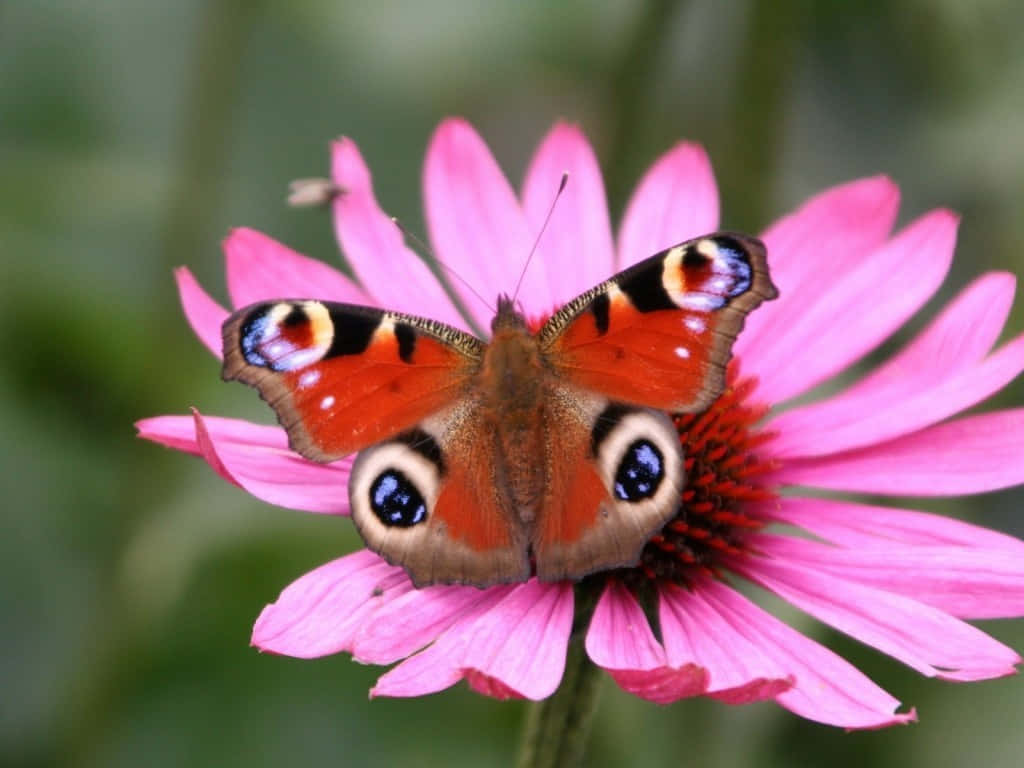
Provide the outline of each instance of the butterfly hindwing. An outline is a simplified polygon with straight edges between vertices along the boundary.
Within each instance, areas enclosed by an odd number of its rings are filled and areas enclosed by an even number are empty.
[[[410,428],[460,397],[478,366],[482,344],[475,337],[434,321],[366,307],[309,300],[284,300],[252,305],[233,314],[223,325],[224,354],[223,379],[240,381],[255,387],[276,412],[296,452],[314,461],[331,461]]]
[[[764,245],[755,239],[735,234],[716,234],[683,243],[638,263],[568,303],[545,324],[538,337],[552,367],[564,381],[615,400],[644,405],[671,412],[698,411],[708,406],[724,387],[724,375],[734,339],[742,327],[745,316],[760,303],[777,295],[768,273]]]
[[[532,537],[538,578],[545,580],[578,579],[597,570],[635,565],[646,542],[677,513],[685,479],[684,461],[677,433],[669,416],[657,411],[612,402],[591,393],[562,391],[550,399],[550,407],[559,427],[559,441],[549,460],[547,496]]]
[[[367,545],[390,563],[404,567],[417,587],[437,583],[486,585],[526,580],[531,574],[531,552],[536,576],[544,581],[575,580],[597,570],[632,565],[651,536],[676,514],[685,478],[683,456],[673,424],[664,413],[610,402],[593,394],[562,390],[546,398],[544,420],[557,425],[557,438],[548,442],[549,451],[526,457],[532,464],[544,467],[544,495],[536,515],[526,515],[513,502],[506,463],[517,458],[500,455],[499,443],[485,409],[469,397],[418,426],[359,452],[349,481],[352,518]]]
[[[353,466],[350,482],[350,504],[354,522],[368,546],[391,563],[404,567],[417,587],[439,582],[482,585],[526,580],[531,575],[526,530],[509,503],[498,474],[500,463],[492,430],[481,429],[480,405],[469,397],[410,430],[360,452]]]

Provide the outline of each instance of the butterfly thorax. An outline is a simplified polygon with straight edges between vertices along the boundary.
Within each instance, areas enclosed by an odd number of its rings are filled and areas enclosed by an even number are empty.
[[[546,425],[544,416],[545,388],[547,378],[537,337],[529,332],[525,319],[515,308],[511,300],[502,296],[498,302],[498,311],[492,323],[493,336],[483,355],[479,379],[482,409],[493,432],[497,450],[504,460],[496,463],[500,473],[495,479],[506,495],[512,511],[525,522],[532,520],[542,499],[546,481],[547,452]]]

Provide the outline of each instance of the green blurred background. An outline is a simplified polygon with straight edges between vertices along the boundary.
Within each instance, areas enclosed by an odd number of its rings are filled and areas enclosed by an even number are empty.
[[[421,232],[420,165],[428,134],[443,115],[465,115],[476,125],[516,184],[535,143],[557,117],[581,122],[605,169],[614,217],[646,164],[681,137],[699,141],[710,150],[722,192],[724,226],[753,232],[820,188],[855,177],[887,171],[904,188],[904,221],[934,206],[949,205],[964,215],[955,269],[925,317],[973,276],[993,267],[1024,272],[1024,10],[1016,0],[714,2],[327,2],[9,0],[0,5],[0,306],[3,534],[0,543],[0,761],[10,766],[508,765],[513,760],[524,705],[491,701],[457,689],[421,700],[368,702],[366,692],[379,672],[341,656],[303,662],[259,654],[247,646],[252,621],[292,578],[359,545],[348,522],[267,507],[217,479],[204,463],[134,439],[132,421],[197,405],[207,413],[269,418],[254,396],[220,383],[217,364],[191,335],[178,306],[170,269],[186,263],[219,298],[225,295],[219,241],[232,226],[254,226],[307,253],[334,263],[339,256],[325,212],[287,210],[282,201],[289,179],[327,173],[327,140],[343,133],[357,140],[373,170],[381,204]],[[699,699],[659,709],[606,686],[590,750],[593,766],[1018,765],[1024,750],[1024,684],[1014,679],[962,686],[929,681],[804,619],[794,623],[843,653],[921,714],[920,725],[853,735],[805,722],[768,703],[738,709]],[[926,507],[1022,534],[1020,489]],[[1024,649],[1024,622],[988,622],[986,630]],[[998,402],[1024,402],[1019,381]],[[1009,330],[1024,327],[1020,301]]]

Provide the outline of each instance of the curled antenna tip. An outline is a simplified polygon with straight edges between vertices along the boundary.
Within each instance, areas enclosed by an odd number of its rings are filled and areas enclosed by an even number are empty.
[[[525,275],[539,244],[540,240],[548,225],[554,212],[555,206],[567,184],[569,176],[568,172],[563,172],[559,185],[549,208],[546,216],[535,239],[522,269],[514,291],[511,298],[512,303],[517,300],[519,291],[522,286]]]
[[[437,260],[426,244],[413,232],[405,227],[399,218],[390,215],[389,218],[402,235],[408,238],[418,247],[433,258]]]
[[[405,227],[403,223],[395,216],[388,216],[390,220],[399,231],[403,235],[408,238],[427,253],[433,256],[429,249],[415,233]]]

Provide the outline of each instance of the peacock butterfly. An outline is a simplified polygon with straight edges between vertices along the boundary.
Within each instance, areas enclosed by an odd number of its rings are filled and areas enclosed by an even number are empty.
[[[684,457],[669,413],[701,411],[721,393],[732,346],[748,312],[775,295],[762,242],[739,234],[717,233],[679,244],[634,265],[562,306],[534,334],[510,297],[499,297],[489,342],[436,321],[369,307],[296,299],[257,303],[233,313],[223,325],[223,378],[253,385],[276,412],[294,450],[310,460],[327,463],[358,451],[348,484],[352,517],[367,546],[389,562],[403,567],[418,587],[442,582],[484,586],[537,577],[543,581],[576,580],[596,571],[635,564],[647,540],[677,513],[685,480]]]

